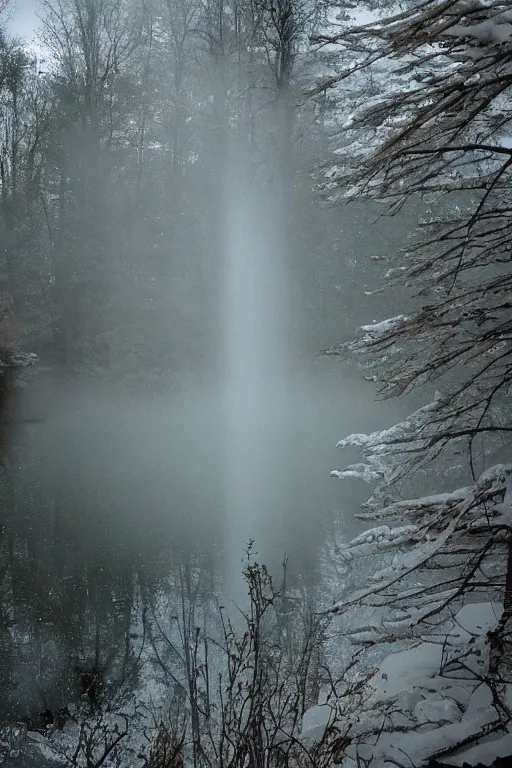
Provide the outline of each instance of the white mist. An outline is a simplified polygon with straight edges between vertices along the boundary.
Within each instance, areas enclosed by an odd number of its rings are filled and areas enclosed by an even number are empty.
[[[225,461],[226,571],[228,595],[240,599],[242,584],[240,577],[245,547],[253,539],[259,560],[273,565],[284,552],[283,536],[289,498],[290,478],[285,478],[285,452],[289,451],[290,419],[288,321],[287,283],[284,268],[286,244],[277,200],[271,189],[257,189],[244,180],[244,174],[234,172],[228,186],[225,227],[224,337],[225,343]]]

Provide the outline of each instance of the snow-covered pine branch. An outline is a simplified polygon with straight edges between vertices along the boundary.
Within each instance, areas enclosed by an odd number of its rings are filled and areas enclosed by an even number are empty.
[[[512,677],[509,661],[512,638],[511,416],[512,366],[511,244],[512,240],[512,17],[504,2],[466,2],[462,0],[429,0],[389,9],[382,3],[362,3],[351,17],[318,38],[318,47],[339,63],[318,82],[314,94],[324,91],[330,104],[332,160],[318,186],[327,200],[362,197],[385,203],[391,216],[411,202],[423,206],[423,216],[405,251],[381,256],[390,263],[386,275],[389,286],[404,285],[410,294],[406,312],[362,327],[355,341],[343,348],[358,357],[367,379],[375,381],[384,398],[417,391],[430,400],[435,385],[441,390],[430,403],[393,428],[367,435],[352,434],[337,445],[360,451],[360,459],[331,473],[335,478],[364,480],[375,487],[361,514],[373,527],[338,549],[342,565],[366,574],[370,562],[374,571],[362,588],[343,596],[332,608],[333,618],[356,645],[368,649],[358,660],[358,669],[378,668],[349,700],[341,695],[336,706],[353,738],[346,757],[373,758],[375,768],[385,764],[421,766],[434,756],[478,763],[506,748],[512,752],[511,713],[507,703]]]

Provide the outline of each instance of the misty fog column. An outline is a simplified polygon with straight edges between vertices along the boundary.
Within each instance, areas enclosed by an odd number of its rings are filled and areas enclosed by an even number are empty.
[[[243,551],[248,540],[255,539],[257,551],[267,559],[283,548],[281,529],[285,499],[285,482],[280,470],[281,459],[286,450],[287,390],[285,321],[286,315],[285,284],[282,274],[282,250],[277,236],[279,222],[270,214],[271,203],[265,208],[244,183],[231,181],[227,204],[224,311],[225,365],[226,451],[225,484],[228,567],[230,581],[238,578]]]

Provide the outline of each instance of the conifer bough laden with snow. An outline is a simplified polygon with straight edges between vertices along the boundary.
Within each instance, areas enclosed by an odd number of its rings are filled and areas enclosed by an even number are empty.
[[[386,276],[410,287],[416,296],[409,313],[362,327],[351,348],[385,397],[438,386],[433,402],[389,430],[368,435],[351,435],[338,445],[359,447],[362,461],[332,473],[339,478],[358,477],[376,486],[361,515],[375,526],[342,548],[339,554],[349,567],[353,559],[379,553],[379,566],[365,588],[343,598],[331,610],[351,627],[352,640],[375,659],[376,644],[383,643],[386,657],[365,684],[359,702],[336,702],[353,740],[346,757],[373,758],[372,765],[421,765],[434,757],[472,763],[492,761],[496,756],[512,754],[510,663],[512,616],[512,458],[510,449],[512,376],[511,246],[512,240],[512,13],[506,3],[426,0],[388,17],[374,4],[367,25],[346,27],[316,40],[320,46],[340,45],[345,61],[352,50],[349,66],[315,87],[315,94],[325,90],[343,111],[343,96],[369,72],[378,86],[369,99],[364,90],[350,117],[339,115],[344,130],[336,135],[337,164],[326,171],[323,193],[332,198],[365,196],[388,204],[390,214],[403,209],[411,200],[422,203],[423,215],[412,247],[397,255]],[[436,495],[411,498],[419,489]],[[354,624],[363,617],[362,606],[368,606],[363,626]],[[464,485],[453,492],[454,477]]]

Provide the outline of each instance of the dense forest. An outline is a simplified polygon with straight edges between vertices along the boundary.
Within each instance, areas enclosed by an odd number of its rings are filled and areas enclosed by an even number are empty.
[[[512,588],[511,337],[509,180],[512,172],[512,14],[507,3],[492,0],[42,0],[32,43],[12,34],[16,8],[0,2],[0,762],[15,767],[132,768],[377,768],[491,764],[512,754],[511,670]],[[335,469],[334,444],[347,461]]]

